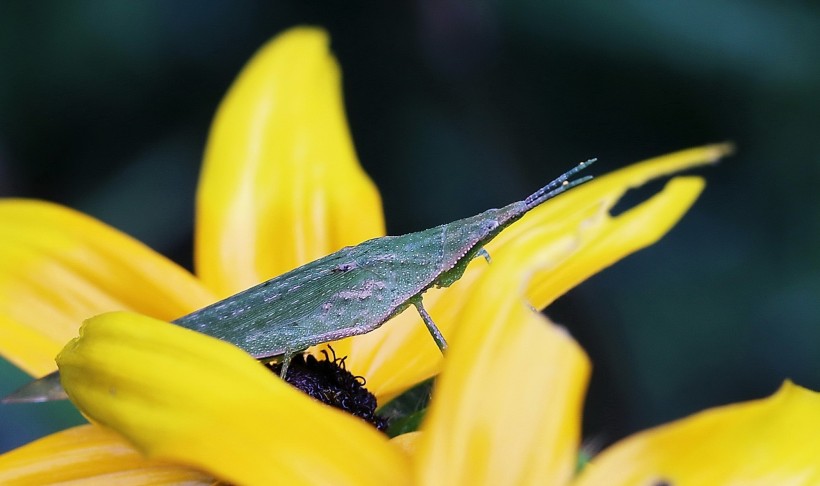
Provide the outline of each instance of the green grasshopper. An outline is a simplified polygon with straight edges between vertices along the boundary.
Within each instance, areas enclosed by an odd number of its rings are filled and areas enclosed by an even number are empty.
[[[422,304],[422,294],[431,287],[447,287],[460,279],[471,260],[478,256],[490,257],[482,247],[505,228],[542,203],[588,180],[591,176],[570,181],[570,177],[593,163],[594,158],[576,166],[523,200],[498,209],[490,209],[478,215],[410,234],[376,238],[345,248],[175,320],[171,323],[232,343],[262,361],[281,360],[283,379],[291,358],[312,346],[373,331],[411,305],[415,306],[438,347],[444,352],[447,346],[445,339]],[[3,399],[3,403],[47,401],[67,398],[60,384],[57,371],[27,385]]]

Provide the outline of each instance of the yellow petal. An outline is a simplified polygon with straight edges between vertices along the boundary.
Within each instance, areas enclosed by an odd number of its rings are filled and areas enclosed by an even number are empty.
[[[813,485],[820,484],[820,394],[786,382],[778,392],[770,398],[714,408],[675,422],[634,435],[607,449],[587,466],[578,481],[578,485],[648,485],[661,483],[675,485]]]
[[[380,198],[375,187],[359,166],[346,122],[341,94],[339,67],[328,49],[328,37],[322,30],[296,27],[280,35],[259,50],[244,69],[221,104],[210,133],[197,200],[196,262],[198,275],[219,295],[226,296],[339,249],[385,233]]]
[[[213,479],[201,472],[165,462],[146,459],[120,436],[114,432],[92,425],[84,425],[53,434],[0,456],[0,485],[28,485],[66,483],[76,481],[85,484],[149,485],[166,484],[213,484]]]
[[[637,187],[651,179],[701,164],[711,163],[731,149],[726,145],[714,145],[683,151],[639,163],[596,179],[538,207],[505,230],[486,247],[494,262],[488,265],[482,258],[472,262],[461,280],[448,289],[432,290],[424,294],[425,306],[445,336],[451,336],[465,320],[463,314],[474,283],[482,274],[497,263],[515,255],[516,249],[512,243],[521,239],[533,240],[533,248],[552,248],[556,255],[553,262],[533,275],[527,297],[536,308],[543,308],[574,286],[627,255],[655,242],[677,222],[693,203],[703,188],[703,182],[699,178],[687,177],[673,179],[659,194],[614,218],[608,212],[629,188]],[[414,309],[410,308],[377,331],[350,339],[333,346],[340,355],[349,355],[348,366],[354,373],[368,377],[368,387],[383,403],[418,382],[438,373],[441,365],[441,355]]]
[[[76,336],[80,323],[88,316],[111,310],[128,309],[169,320],[174,319],[213,301],[213,296],[189,273],[137,241],[90,217],[61,206],[40,201],[7,199],[0,202],[0,328],[0,354],[32,375],[41,376],[56,369],[54,357],[68,340]]]
[[[79,338],[68,344],[58,357],[63,384],[72,400],[89,417],[120,432],[150,457],[186,464],[210,472],[221,479],[241,484],[402,484],[407,476],[407,458],[378,431],[356,418],[321,404],[283,382],[248,355],[231,345],[203,335],[137,314],[119,312],[101,315],[85,321]]]
[[[391,444],[392,444],[404,452],[407,456],[413,456],[417,449],[418,442],[422,434],[417,431],[406,433],[397,436],[391,439]]]
[[[579,241],[578,250],[559,266],[535,274],[528,295],[535,307],[544,308],[573,287],[622,258],[657,241],[673,227],[692,205],[703,188],[703,180],[693,177],[682,177],[671,180],[661,192],[643,203],[613,218],[608,214],[627,190],[638,187],[653,179],[697,166],[713,163],[733,150],[730,144],[716,144],[681,151],[644,161],[600,177],[534,210],[488,245],[488,250],[493,255],[509,241],[540,227],[559,235],[574,234]]]
[[[557,254],[550,249],[540,248],[531,240],[514,244],[516,251],[501,261],[496,261],[474,285],[461,326],[454,337],[433,393],[433,402],[423,425],[419,441],[416,473],[422,484],[517,485],[566,483],[573,474],[579,442],[582,405],[590,369],[589,361],[581,348],[563,329],[551,324],[524,301],[523,292],[533,268],[552,264]]]

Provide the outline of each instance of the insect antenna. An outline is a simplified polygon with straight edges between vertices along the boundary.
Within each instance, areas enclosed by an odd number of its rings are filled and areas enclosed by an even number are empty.
[[[574,187],[590,180],[593,176],[587,176],[571,181],[569,179],[570,177],[592,165],[598,159],[592,158],[579,164],[555,179],[525,199],[524,202],[528,208],[532,208]]]

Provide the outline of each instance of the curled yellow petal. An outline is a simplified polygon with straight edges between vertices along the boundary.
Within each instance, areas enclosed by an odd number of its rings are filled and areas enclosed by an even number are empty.
[[[573,474],[580,434],[580,418],[590,365],[582,349],[563,329],[551,324],[524,301],[523,292],[533,268],[551,264],[556,255],[551,249],[535,248],[532,241],[514,245],[518,251],[502,261],[495,262],[475,284],[459,329],[453,339],[434,391],[434,400],[423,425],[416,461],[416,474],[422,484],[516,485],[565,483]]]
[[[487,247],[492,255],[502,250],[506,243],[538,228],[559,235],[575,234],[580,240],[575,253],[559,266],[535,274],[528,295],[535,307],[543,308],[579,283],[624,257],[657,241],[675,225],[696,200],[705,185],[699,177],[680,177],[672,179],[661,192],[646,201],[615,217],[608,214],[628,189],[640,186],[653,179],[697,166],[713,163],[734,150],[730,144],[714,144],[685,150],[647,160],[599,177],[535,209],[502,234]]]
[[[214,484],[214,479],[199,471],[162,461],[147,459],[124,439],[114,432],[95,425],[83,425],[50,435],[0,456],[0,484],[9,485],[65,484],[74,481],[86,484],[148,485],[169,484]]]
[[[489,266],[482,258],[472,262],[462,278],[449,288],[424,293],[425,306],[445,336],[452,336],[465,321],[466,305],[477,279],[495,265],[506,259],[517,257],[514,242],[524,239],[531,240],[533,249],[552,249],[556,256],[551,263],[533,274],[527,296],[534,307],[543,308],[572,287],[620,259],[655,242],[675,225],[703,190],[703,181],[695,177],[681,177],[671,180],[660,193],[625,212],[613,217],[608,213],[626,191],[654,178],[695,166],[713,162],[730,151],[731,146],[720,144],[691,149],[648,160],[595,179],[540,206],[506,229],[486,247],[493,260]],[[409,309],[376,331],[344,341],[336,350],[351,355],[348,364],[351,370],[368,378],[368,387],[383,403],[418,382],[438,373],[441,365],[441,354],[414,309]],[[536,251],[528,253],[535,259]]]
[[[820,485],[820,394],[787,382],[770,398],[714,408],[675,422],[628,437],[601,453],[586,467],[577,484],[582,486],[601,485],[611,486],[664,484],[677,485],[696,484],[769,485]]]
[[[317,28],[296,28],[283,33],[261,48],[244,69],[221,104],[210,133],[197,198],[196,263],[198,275],[221,296],[231,294],[339,249],[385,233],[379,193],[359,165],[346,122],[341,94],[339,67],[328,49],[328,36]]]
[[[241,350],[218,340],[137,314],[118,312],[98,316],[83,323],[80,337],[68,344],[58,357],[64,387],[78,408],[94,420],[120,432],[150,457],[178,462],[205,470],[222,479],[240,484],[403,484],[408,468],[406,457],[375,429],[356,418],[316,402],[278,378]]]
[[[678,177],[668,182],[662,191],[640,205],[613,218],[605,208],[590,208],[586,218],[576,224],[577,248],[561,264],[535,274],[528,295],[535,307],[543,308],[581,282],[628,255],[657,241],[673,227],[693,204],[704,188],[704,180],[697,177]]]
[[[88,216],[58,205],[39,201],[8,199],[0,203],[0,354],[32,375],[41,376],[56,369],[54,357],[68,340],[76,336],[80,323],[89,316],[108,311],[126,309],[169,320],[177,318],[213,301],[213,297],[191,274],[137,241]]]

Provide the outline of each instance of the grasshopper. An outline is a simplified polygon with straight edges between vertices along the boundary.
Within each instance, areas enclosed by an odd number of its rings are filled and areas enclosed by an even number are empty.
[[[375,238],[354,246],[347,247],[175,320],[171,323],[232,343],[262,361],[282,361],[281,376],[285,376],[291,358],[312,346],[373,331],[411,305],[415,307],[442,353],[447,347],[445,339],[423,306],[422,294],[431,287],[447,287],[460,279],[471,260],[479,256],[489,257],[483,247],[505,228],[542,203],[588,180],[591,176],[570,180],[572,176],[597,160],[591,159],[569,170],[525,199],[497,209],[490,209],[478,215],[410,234]],[[30,383],[3,399],[3,403],[47,401],[67,398],[59,383],[59,372],[54,372]]]

